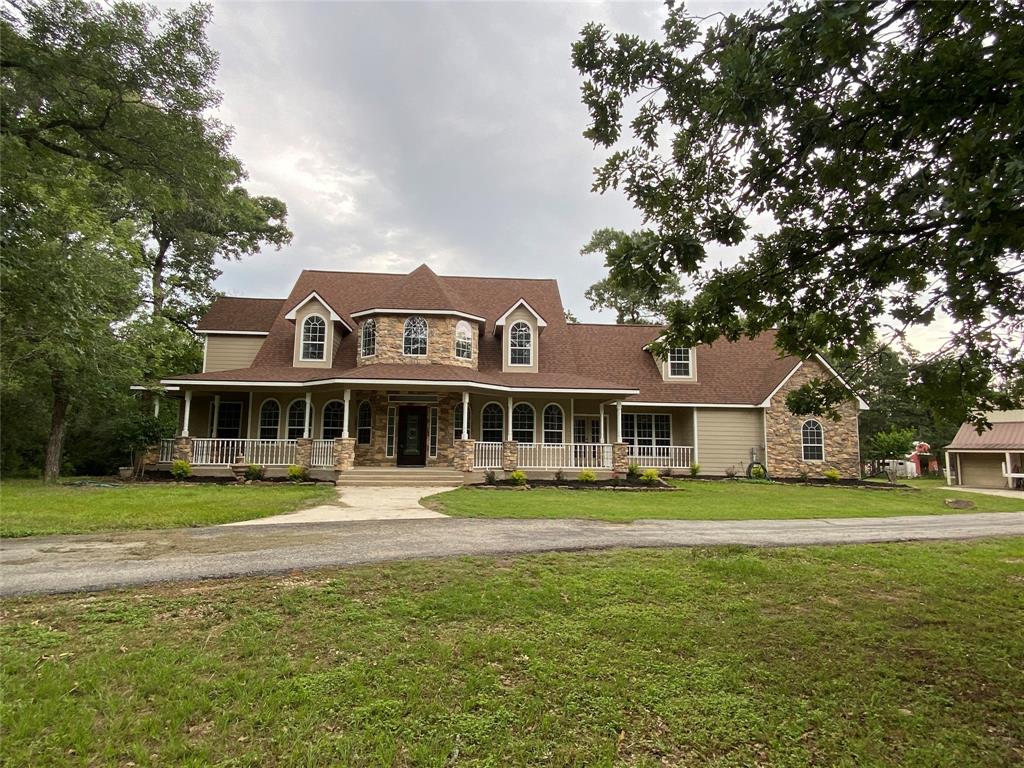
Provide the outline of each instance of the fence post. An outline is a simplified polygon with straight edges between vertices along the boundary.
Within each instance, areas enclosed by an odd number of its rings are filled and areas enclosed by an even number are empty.
[[[335,438],[333,451],[335,471],[346,471],[354,468],[355,445],[356,441],[354,438]]]
[[[173,454],[172,456],[173,460],[183,460],[191,463],[193,454],[192,438],[185,436],[175,437]]]
[[[518,442],[513,440],[502,442],[502,470],[509,472],[516,470],[518,466]]]
[[[475,448],[476,441],[473,439],[457,439],[455,442],[455,448],[453,456],[453,465],[456,470],[464,472],[470,472],[474,470]]]
[[[298,438],[296,441],[295,460],[295,464],[299,466],[307,469],[311,468],[312,460],[312,440],[308,438]]]
[[[625,473],[628,469],[628,444],[620,442],[612,444],[612,471],[618,473]]]

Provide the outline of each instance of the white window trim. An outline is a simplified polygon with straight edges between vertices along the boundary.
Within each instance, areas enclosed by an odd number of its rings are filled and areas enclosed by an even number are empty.
[[[430,337],[429,324],[425,318],[419,315],[413,315],[406,319],[403,324],[403,335],[402,340],[403,356],[408,357],[426,357],[429,353],[429,335]],[[405,344],[407,328],[409,322],[417,318],[421,319],[425,326],[425,332],[424,336],[425,346],[425,351],[422,353],[407,353],[405,350]]]
[[[664,363],[665,379],[691,381],[696,379],[695,347],[677,347],[672,349],[685,349],[689,350],[689,374],[683,375],[675,375],[671,373],[671,349],[665,359]]]
[[[385,425],[385,458],[394,458],[396,453],[397,443],[397,431],[398,427],[397,418],[397,410],[396,406],[389,406],[387,409]],[[389,436],[390,438],[390,447],[389,444]]]
[[[289,423],[289,416],[292,406],[296,403],[301,403],[303,406],[304,420],[309,418],[310,424],[309,434],[314,434],[312,427],[315,423],[314,413],[315,409],[311,402],[307,410],[305,398],[297,398],[292,400],[284,411],[282,420],[284,433],[284,439],[300,439],[302,438],[292,438],[288,437]],[[305,433],[305,420],[303,432]]]
[[[520,298],[495,321],[495,327],[496,329],[505,325],[513,312],[520,307],[523,307],[536,318],[537,327],[546,327],[547,323],[541,315],[524,299]]]
[[[548,408],[552,406],[556,407],[560,411],[562,418],[561,439],[557,442],[560,444],[566,444],[566,416],[565,411],[560,404],[554,402],[550,402],[544,406],[541,412],[541,442],[546,444],[546,427],[544,423],[544,415]]]
[[[466,320],[461,320],[456,323],[453,344],[453,355],[455,359],[472,361],[474,354],[473,332],[472,327]],[[463,324],[469,331],[467,338],[470,346],[470,353],[468,357],[464,357],[458,354],[459,330]]]
[[[360,326],[359,347],[360,358],[368,358],[376,356],[377,338],[377,325],[375,319],[370,318]],[[370,322],[373,324],[374,334],[374,352],[371,354],[366,354],[364,347],[364,330]]]
[[[428,458],[437,458],[439,446],[439,434],[440,429],[439,410],[438,406],[433,406],[428,409],[428,427],[427,454]]]
[[[630,416],[649,415],[652,419],[652,439],[656,439],[654,436],[654,416],[667,416],[669,420],[670,433],[669,442],[670,446],[675,445],[674,430],[674,421],[672,412],[660,411],[623,411],[622,417]],[[622,435],[617,436],[619,442],[625,442]],[[696,426],[694,430],[696,435]],[[609,434],[606,430],[606,436]],[[634,433],[634,440],[636,439]]]
[[[815,418],[811,418],[801,422],[800,430],[801,434],[801,461],[810,464],[820,464],[825,463],[826,459],[824,427],[819,420]],[[805,448],[808,444],[804,442],[803,428],[808,422],[813,422],[817,424],[821,434],[821,445],[822,459],[809,459],[805,458]]]
[[[339,403],[342,407],[342,420],[341,429],[344,430],[344,402],[337,398],[332,398],[324,403],[322,407],[320,431],[320,439],[327,439],[324,435],[325,425],[326,421],[325,416],[327,409],[327,407],[333,403]]]
[[[327,319],[317,312],[311,312],[303,318],[300,329],[299,336],[299,362],[328,362],[328,343],[330,335],[329,329],[330,327]],[[304,357],[305,337],[305,328],[308,321],[314,317],[320,319],[324,324],[323,356],[318,358],[310,358]]]
[[[507,422],[506,420],[508,415],[505,411],[505,407],[497,401],[488,401],[480,410],[479,430],[478,430],[480,442],[486,442],[483,437],[484,423],[484,412],[489,405],[496,405],[501,413],[502,418],[500,431],[502,436],[501,442],[505,441]]]
[[[525,320],[517,320],[509,326],[508,334],[507,349],[507,363],[509,367],[522,368],[533,368],[535,359],[535,340],[537,335],[534,328]],[[530,344],[529,348],[530,356],[530,363],[516,363],[512,362],[512,330],[520,323],[524,325],[529,329],[530,335]]]
[[[533,425],[532,430],[533,436],[530,442],[533,443],[537,443],[537,412],[535,407],[530,403],[526,401],[520,401],[513,404],[511,411],[507,415],[512,426],[511,432],[512,434],[512,440],[515,440],[514,434],[516,431],[514,424],[514,414],[517,407],[523,405],[528,406],[533,414]]]
[[[297,318],[298,310],[314,299],[318,302],[327,309],[330,314],[330,320],[334,322],[340,322],[350,333],[354,330],[335,311],[331,305],[327,302],[314,290],[306,298],[299,302],[285,315],[285,319],[290,320],[294,320]]]
[[[280,403],[276,398],[266,398],[261,402],[259,407],[256,428],[256,439],[280,439],[282,424],[286,419]],[[264,438],[260,437],[263,406],[269,402],[274,402],[278,407],[278,417],[277,434],[275,438]]]

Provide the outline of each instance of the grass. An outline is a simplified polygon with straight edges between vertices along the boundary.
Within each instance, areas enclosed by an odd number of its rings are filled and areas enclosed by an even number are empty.
[[[204,526],[262,517],[292,511],[316,502],[325,502],[334,498],[334,488],[316,485],[265,484],[246,486],[206,484],[182,485],[167,483],[127,484],[109,487],[62,485],[48,486],[37,480],[5,480],[0,485],[0,537],[15,537],[37,535],[82,533],[117,530]]]
[[[154,587],[144,591],[3,600],[0,630],[2,761],[5,765],[468,766],[1020,766],[1024,756],[1024,540],[1010,539],[969,543],[869,545],[832,548],[653,550],[400,563],[294,576]]]
[[[642,519],[682,519],[705,520],[745,519],[784,519],[822,517],[859,517],[956,513],[965,511],[945,507],[944,500],[952,498],[967,499],[975,503],[977,512],[1024,511],[1024,501],[978,494],[956,492],[930,480],[914,481],[916,490],[876,490],[853,487],[774,484],[769,483],[673,480],[682,490],[675,493],[538,488],[525,491],[496,490],[467,487],[429,497],[424,503],[431,508],[455,517],[516,518],[581,518],[620,522]]]

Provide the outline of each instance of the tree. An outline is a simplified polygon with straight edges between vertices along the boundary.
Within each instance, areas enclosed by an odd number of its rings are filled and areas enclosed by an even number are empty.
[[[836,346],[865,347],[884,317],[898,339],[909,327],[927,325],[941,312],[955,320],[956,332],[937,356],[970,375],[940,377],[948,401],[952,384],[970,419],[983,425],[983,410],[1002,404],[1024,372],[1024,144],[1024,93],[1018,83],[1024,63],[1024,5],[1003,0],[987,3],[801,3],[785,0],[744,14],[724,16],[702,33],[702,22],[670,2],[661,41],[610,33],[602,24],[587,24],[573,47],[573,64],[585,79],[582,99],[591,114],[585,137],[613,151],[595,173],[595,191],[621,188],[645,218],[647,229],[614,239],[601,229],[589,247],[605,251],[613,280],[630,281],[648,301],[659,301],[665,274],[692,276],[695,294],[669,303],[667,343],[682,345],[757,334],[774,327],[781,350],[801,355]],[[819,381],[788,400],[791,409],[804,413],[831,407],[846,394]],[[705,269],[708,244],[736,246],[749,241],[748,252],[733,266]],[[750,235],[750,216],[768,214],[775,223],[771,231]],[[630,109],[631,146],[621,146]]]
[[[656,276],[657,294],[652,296],[648,285],[638,280],[633,272],[614,269],[607,277],[592,285],[585,293],[592,309],[610,309],[616,312],[616,323],[653,324],[662,323],[667,302],[681,292],[678,280],[672,273],[666,273]],[[656,245],[656,241],[643,233],[629,234],[607,229],[594,233],[592,240],[582,251],[584,255],[597,252],[606,253],[606,266],[612,266],[622,253],[633,252],[649,245]]]
[[[50,392],[52,404],[44,477],[53,480],[59,473],[69,414],[78,402],[80,413],[102,414],[103,399],[115,386],[125,399],[129,381],[195,369],[198,345],[194,336],[170,327],[189,328],[214,293],[217,258],[240,258],[269,243],[278,247],[290,239],[284,203],[274,198],[252,196],[241,186],[245,168],[229,151],[231,130],[210,116],[221,96],[214,88],[216,56],[204,37],[211,10],[203,4],[165,11],[124,1],[103,5],[75,0],[11,3],[0,12],[0,29],[4,42],[0,80],[0,138],[4,159],[4,321],[5,377],[1,392],[8,403],[28,392]],[[34,344],[41,351],[20,368],[7,362],[25,362]],[[190,368],[169,370],[162,365],[184,363]]]
[[[887,472],[892,484],[895,484],[897,475],[895,468],[888,465],[891,461],[901,460],[913,449],[915,437],[914,429],[899,429],[895,428],[884,432],[877,433],[873,438],[871,444],[871,451],[874,457],[887,462]]]

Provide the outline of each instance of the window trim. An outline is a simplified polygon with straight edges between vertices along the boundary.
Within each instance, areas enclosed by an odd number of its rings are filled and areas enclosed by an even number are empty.
[[[667,379],[682,380],[692,380],[696,378],[695,359],[695,347],[671,347],[665,359],[665,375]],[[673,374],[671,369],[672,364],[671,355],[674,350],[687,350],[687,358],[686,362],[689,368],[689,373],[681,375]]]
[[[405,320],[403,324],[403,356],[414,357],[426,357],[429,352],[429,325],[425,318],[419,315],[412,315]],[[420,353],[412,353],[406,351],[406,343],[409,325],[413,320],[419,320],[423,323],[424,329],[423,339],[424,345],[424,352]]]
[[[332,398],[324,403],[321,410],[320,439],[335,439],[333,438],[326,438],[324,434],[326,426],[326,418],[327,408],[333,403],[338,403],[342,406],[341,417],[341,424],[340,429],[344,432],[344,405],[343,401],[336,398]],[[340,439],[341,434],[337,435]]]
[[[800,427],[801,435],[801,460],[806,463],[812,463],[817,464],[824,463],[826,458],[825,449],[825,438],[824,429],[819,420],[812,418],[802,422]],[[807,443],[805,439],[804,431],[807,425],[812,423],[816,425],[820,439],[820,443]],[[805,456],[807,447],[820,447],[821,451],[821,458],[815,458],[809,459]]]
[[[566,418],[565,411],[559,403],[551,402],[544,406],[541,413],[541,436],[543,444],[566,444]],[[552,407],[558,408],[561,418],[561,427],[560,431],[561,437],[557,443],[548,443],[547,438],[547,434],[548,430],[545,422],[547,410]]]
[[[635,448],[642,447],[637,445],[636,426],[635,416],[651,416],[652,434],[651,432],[652,447],[665,447],[656,445],[656,439],[655,417],[660,416],[667,417],[669,426],[669,446],[675,445],[674,434],[674,426],[673,413],[669,411],[631,411],[627,412],[623,412],[623,427],[627,416],[634,417],[634,432],[631,445]],[[617,436],[619,442],[627,442],[622,434]],[[609,434],[606,429],[606,440]]]
[[[299,403],[303,405],[304,422],[303,423],[303,433],[305,433],[306,419],[309,419],[309,434],[313,436],[315,421],[315,407],[311,402],[308,410],[305,407],[306,402],[304,398],[295,398],[289,404],[283,420],[284,426],[285,439],[291,440],[302,439],[302,434],[297,438],[293,438],[289,437],[289,415],[294,404]]]
[[[526,321],[521,319],[513,322],[508,328],[507,359],[509,367],[524,368],[529,368],[534,366],[534,340],[536,335],[532,326]],[[529,336],[529,344],[526,348],[529,353],[529,362],[525,363],[516,363],[512,361],[513,341],[513,332],[518,325],[526,326]],[[516,349],[522,349],[522,347],[516,347]]]
[[[510,417],[512,423],[511,438],[513,441],[522,442],[536,443],[537,431],[537,427],[536,408],[530,403],[526,401],[520,401],[513,404]],[[530,441],[517,441],[515,435],[516,429],[514,424],[515,412],[520,405],[528,406],[532,414],[532,429],[531,427],[532,436]]]
[[[455,359],[462,360],[472,361],[474,349],[472,327],[467,320],[459,320],[456,324],[454,333],[453,354]],[[466,335],[464,341],[468,341],[469,345],[469,356],[463,356],[459,354],[460,330],[466,330]]]
[[[437,406],[429,407],[428,416],[428,458],[437,458],[438,454],[439,433],[439,409]]]
[[[311,312],[303,318],[300,329],[299,340],[299,362],[328,362],[327,354],[328,338],[329,334],[327,321],[322,315],[317,312]],[[318,358],[308,358],[304,356],[306,342],[305,337],[306,325],[313,317],[318,319],[323,323],[324,333],[323,342],[309,342],[312,343],[318,343],[323,345],[323,356]]]
[[[356,445],[372,445],[373,423],[373,407],[369,400],[364,398],[360,400],[356,408]],[[366,406],[369,414],[369,424],[365,427],[360,427],[360,413],[364,405]],[[365,430],[367,433],[367,438],[364,443],[361,437],[361,433]]]
[[[260,404],[257,421],[257,434],[255,439],[260,440],[265,440],[280,439],[282,422],[286,421],[282,417],[283,412],[279,401],[273,397],[263,399]],[[262,430],[262,420],[263,408],[272,401],[278,407],[278,417],[276,431],[276,436],[273,438],[264,438],[261,436]]]
[[[481,409],[481,415],[479,427],[480,442],[505,442],[507,425],[506,419],[507,417],[504,407],[500,402],[491,400],[485,403]],[[501,426],[500,430],[501,436],[501,441],[488,441],[484,439],[484,414],[486,410],[491,405],[496,405],[501,415]]]
[[[376,357],[376,319],[370,318],[364,322],[360,328],[359,353],[361,358]],[[373,340],[373,351],[367,355],[365,348],[365,338],[367,329],[372,330]]]

